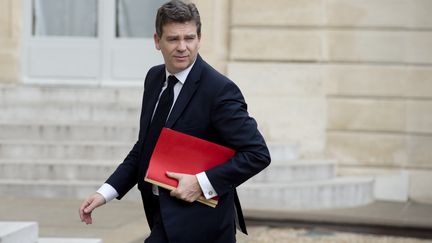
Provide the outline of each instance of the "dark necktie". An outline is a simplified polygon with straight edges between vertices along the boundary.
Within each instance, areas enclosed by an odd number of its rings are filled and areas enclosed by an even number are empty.
[[[174,91],[173,86],[179,81],[176,77],[171,74],[168,78],[168,85],[166,89],[162,93],[159,100],[157,107],[155,111],[144,143],[143,149],[145,161],[147,164],[149,160],[161,131],[165,124],[172,105],[174,98]]]
[[[174,99],[174,88],[173,90],[174,85],[178,82],[178,80],[175,76],[171,75],[168,78],[168,85],[161,95],[156,109],[154,113],[152,121],[149,130],[149,134],[153,133],[160,134],[161,130],[165,124]]]

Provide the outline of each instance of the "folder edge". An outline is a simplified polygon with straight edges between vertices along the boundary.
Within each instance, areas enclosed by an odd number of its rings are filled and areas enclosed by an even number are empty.
[[[215,208],[217,205],[218,201],[213,199],[207,199],[201,196],[197,200],[197,201],[213,208]],[[175,187],[170,186],[166,184],[158,182],[158,181],[153,180],[146,177],[144,179],[145,181],[155,185],[166,189],[171,191],[175,189]]]

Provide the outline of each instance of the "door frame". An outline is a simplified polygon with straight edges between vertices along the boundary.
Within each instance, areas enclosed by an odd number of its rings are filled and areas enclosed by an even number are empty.
[[[33,0],[22,0],[23,4],[22,78],[24,83],[81,85],[100,86],[141,86],[149,67],[163,63],[162,55],[155,49],[153,38],[119,38],[115,37],[116,9],[116,0],[96,0],[98,4],[97,12],[98,16],[97,37],[74,37],[36,36],[32,35],[33,7]]]

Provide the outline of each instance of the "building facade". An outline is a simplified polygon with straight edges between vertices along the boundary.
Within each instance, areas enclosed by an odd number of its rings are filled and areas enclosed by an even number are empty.
[[[432,16],[432,1],[426,0],[269,0],[264,2],[256,0],[219,0],[215,1],[195,0],[202,15],[203,29],[201,54],[214,66],[237,82],[244,92],[251,113],[258,121],[268,141],[298,145],[300,154],[305,157],[321,156],[338,159],[338,173],[342,175],[376,175],[378,198],[404,201],[409,200],[432,203],[432,133]],[[95,42],[84,48],[92,48],[94,63],[86,64],[89,72],[81,74],[86,78],[67,77],[58,77],[56,73],[47,73],[40,61],[43,56],[31,56],[44,51],[38,47],[53,47],[42,38],[33,38],[30,24],[32,19],[30,0],[0,0],[0,83],[24,84],[34,82],[51,82],[80,79],[80,83],[103,84],[107,81],[121,85],[122,82],[132,83],[141,79],[146,72],[143,67],[129,64],[125,68],[120,64],[134,52],[145,53],[147,49],[139,49],[146,40],[134,39],[116,40],[112,26],[103,25]],[[114,13],[115,1],[97,6],[104,19],[99,19],[101,24]],[[144,60],[137,56],[136,63],[148,61],[148,65],[157,60],[150,57]],[[150,40],[146,48],[152,47]]]

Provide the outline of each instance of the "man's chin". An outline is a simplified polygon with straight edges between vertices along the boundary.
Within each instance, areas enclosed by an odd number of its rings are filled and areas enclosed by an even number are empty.
[[[182,63],[177,63],[174,68],[178,71],[177,72],[183,71],[184,70],[188,68],[190,64],[191,63],[184,62],[180,62]]]

